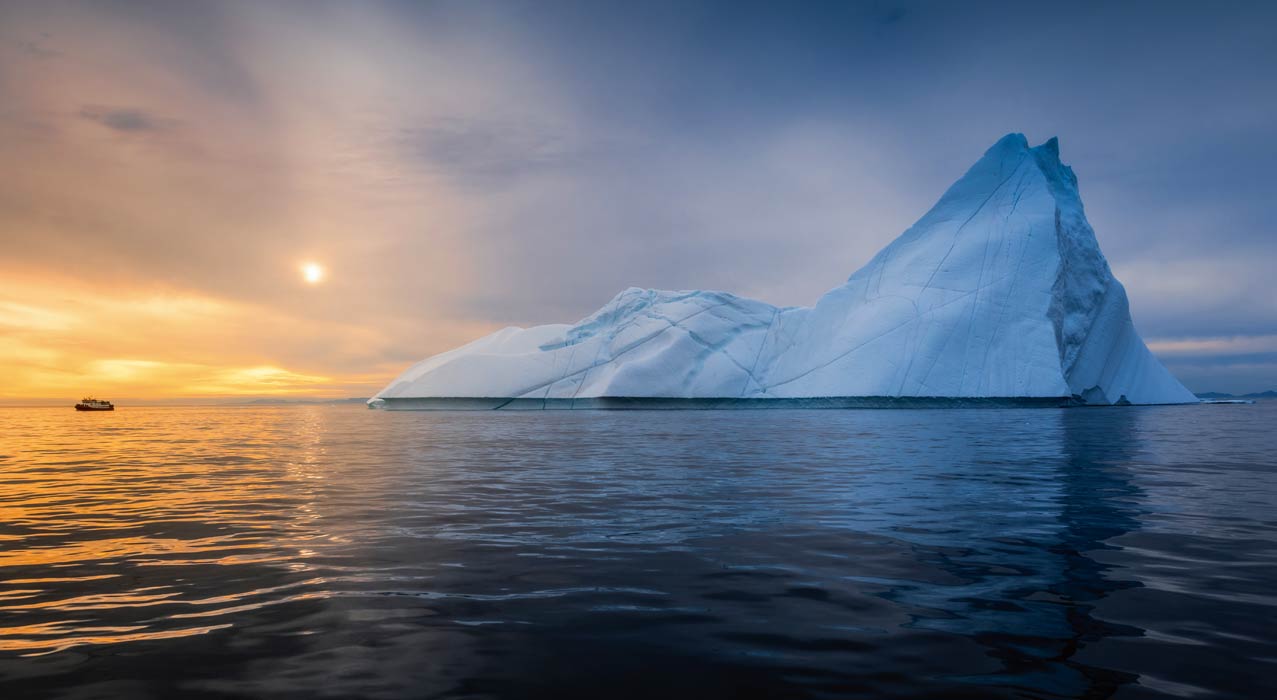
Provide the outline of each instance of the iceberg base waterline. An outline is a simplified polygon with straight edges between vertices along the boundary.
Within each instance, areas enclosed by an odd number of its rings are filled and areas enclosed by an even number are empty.
[[[870,397],[745,398],[598,397],[557,399],[450,397],[395,398],[369,400],[369,408],[383,410],[483,411],[488,410],[752,410],[893,409],[972,408],[1056,408],[1086,406],[1085,402],[1076,397],[915,397],[878,396]]]

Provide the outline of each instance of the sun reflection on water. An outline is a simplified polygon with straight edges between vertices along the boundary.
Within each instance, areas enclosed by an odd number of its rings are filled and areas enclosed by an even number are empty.
[[[57,408],[6,411],[5,441],[22,449],[0,445],[0,539],[0,650],[37,656],[78,646],[178,638],[228,628],[232,622],[216,619],[264,605],[322,596],[304,589],[323,585],[319,578],[298,578],[323,548],[322,517],[314,502],[315,484],[324,481],[323,407],[292,412],[281,422],[277,411],[249,409],[212,415],[200,408],[144,408],[92,416],[92,422]],[[225,594],[228,580],[238,590]]]

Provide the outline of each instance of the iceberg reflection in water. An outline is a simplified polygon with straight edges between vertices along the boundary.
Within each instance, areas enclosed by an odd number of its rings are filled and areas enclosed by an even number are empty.
[[[0,455],[0,693],[192,694],[522,697],[730,697],[864,695],[880,697],[1151,697],[1166,693],[1245,697],[1272,677],[1277,568],[1274,402],[1253,405],[1134,408],[845,411],[753,411],[371,412],[348,406],[129,409],[86,424],[55,410],[2,410],[7,431]]]

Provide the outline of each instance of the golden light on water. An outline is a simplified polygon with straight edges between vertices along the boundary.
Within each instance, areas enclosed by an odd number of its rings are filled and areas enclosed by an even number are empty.
[[[306,262],[301,265],[302,277],[307,283],[312,285],[320,283],[325,278],[325,270],[323,266],[315,262]]]
[[[328,418],[320,407],[223,409],[221,414],[200,407],[130,408],[93,417],[107,420],[90,423],[66,408],[0,408],[0,424],[23,440],[20,451],[33,455],[20,464],[5,462],[5,478],[0,484],[0,523],[19,523],[19,530],[0,532],[0,655],[35,657],[71,649],[186,638],[232,627],[235,615],[270,604],[320,598],[323,591],[305,590],[318,580],[304,576],[282,580],[272,574],[281,567],[304,572],[308,562],[323,557],[327,532],[315,528],[327,521],[319,516],[313,487],[325,464],[319,443]],[[143,432],[156,460],[147,467],[165,477],[144,485],[129,481],[139,465],[126,455],[141,455],[129,437]],[[182,576],[150,573],[179,570],[188,566],[222,570],[230,584],[213,589]],[[242,509],[249,503],[268,504],[263,517],[244,519]],[[194,525],[180,531],[147,526],[148,519]],[[211,461],[201,458],[216,444],[230,451]],[[71,489],[80,495],[72,507],[63,498]],[[95,463],[93,471],[78,468],[81,459]],[[193,427],[201,433],[199,442],[188,438]],[[241,469],[250,462],[262,468]]]

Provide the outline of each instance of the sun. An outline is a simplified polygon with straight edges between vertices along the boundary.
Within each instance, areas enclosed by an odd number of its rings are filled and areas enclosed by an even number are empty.
[[[308,284],[317,284],[322,281],[325,275],[325,270],[323,266],[315,262],[306,262],[301,265],[301,269],[303,278]]]

